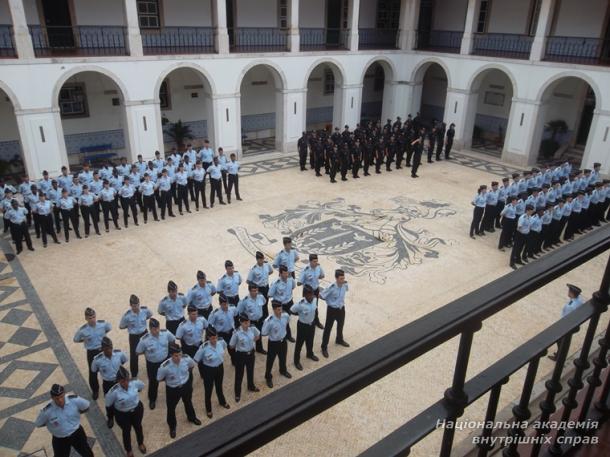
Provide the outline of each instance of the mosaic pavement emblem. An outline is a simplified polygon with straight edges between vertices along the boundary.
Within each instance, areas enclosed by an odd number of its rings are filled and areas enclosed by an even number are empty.
[[[386,280],[388,271],[403,270],[410,266],[420,264],[427,258],[439,258],[439,246],[452,244],[452,240],[446,240],[435,236],[428,231],[417,227],[411,222],[415,219],[431,219],[454,216],[456,212],[448,203],[432,200],[419,202],[405,197],[397,197],[390,200],[396,207],[389,209],[365,210],[356,205],[350,205],[341,197],[325,203],[312,201],[276,215],[263,215],[259,216],[265,228],[278,230],[283,236],[290,235],[299,250],[305,253],[313,252],[330,257],[349,274],[355,276],[368,276],[371,281],[383,284]],[[236,227],[229,230],[253,256],[258,249],[271,257],[276,253],[270,251],[271,245],[277,242],[265,233],[249,233],[245,227]]]

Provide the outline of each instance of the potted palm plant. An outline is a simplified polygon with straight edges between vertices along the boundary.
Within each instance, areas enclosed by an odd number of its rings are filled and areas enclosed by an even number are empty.
[[[193,139],[190,126],[183,124],[180,118],[178,121],[172,124],[167,128],[166,132],[169,137],[174,141],[179,151],[184,151],[185,147],[185,140]]]

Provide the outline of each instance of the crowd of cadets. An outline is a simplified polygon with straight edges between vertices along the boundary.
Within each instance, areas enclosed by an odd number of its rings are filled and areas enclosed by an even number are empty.
[[[472,201],[474,211],[470,231],[470,238],[500,229],[498,249],[512,248],[510,258],[510,266],[514,269],[531,259],[535,259],[542,253],[573,239],[576,234],[581,234],[610,219],[610,180],[601,179],[599,171],[602,164],[595,163],[593,169],[574,170],[568,161],[554,168],[547,166],[542,169],[535,168],[530,171],[525,171],[522,176],[518,173],[512,174],[512,181],[507,177],[503,178],[501,186],[498,182],[491,182],[491,190],[485,185],[481,185]]]
[[[440,161],[444,153],[445,160],[449,160],[455,134],[455,125],[451,124],[448,129],[445,123],[433,121],[431,127],[424,125],[419,114],[413,119],[410,114],[404,123],[399,116],[393,124],[390,118],[384,126],[380,121],[357,125],[352,132],[347,124],[342,132],[337,126],[331,135],[324,131],[304,133],[298,141],[298,147],[301,171],[306,170],[307,161],[318,177],[322,176],[322,168],[330,178],[330,182],[335,183],[338,172],[342,181],[346,181],[349,173],[355,178],[359,178],[359,171],[362,167],[364,176],[370,176],[369,170],[374,167],[377,174],[381,173],[384,163],[386,171],[392,171],[392,164],[395,163],[395,169],[402,169],[404,160],[406,167],[411,168],[411,176],[415,179],[423,156],[427,156],[427,162]]]
[[[165,318],[165,330],[148,307],[141,305],[137,295],[129,298],[129,308],[118,321],[118,327],[129,333],[129,353],[114,348],[108,334],[112,329],[110,322],[98,319],[92,308],[85,309],[86,323],[78,329],[73,340],[86,346],[92,399],[97,400],[99,389],[98,372],[101,376],[107,415],[107,425],[112,428],[115,418],[122,430],[124,447],[128,455],[132,455],[130,430],[134,427],[139,448],[145,453],[142,425],[143,407],[138,397],[145,384],[137,380],[139,354],[144,356],[148,381],[149,410],[155,410],[159,382],[165,382],[167,422],[171,438],[175,438],[177,422],[175,412],[178,401],[183,401],[187,418],[192,424],[201,425],[192,403],[193,381],[192,369],[196,366],[203,382],[206,417],[213,418],[211,400],[214,389],[221,407],[230,409],[223,392],[224,359],[227,352],[234,367],[234,400],[239,403],[245,371],[248,391],[259,392],[254,379],[255,351],[266,356],[265,380],[268,387],[273,388],[273,368],[275,359],[279,359],[279,373],[288,379],[292,377],[287,368],[288,342],[295,343],[293,363],[296,370],[302,370],[301,352],[304,345],[307,359],[320,361],[314,352],[315,327],[323,330],[321,352],[325,358],[329,358],[328,347],[332,329],[336,322],[336,344],[349,347],[343,336],[345,316],[345,298],[348,288],[344,272],[339,269],[335,271],[334,280],[328,287],[322,288],[319,282],[326,277],[316,254],[309,254],[309,262],[296,277],[295,269],[299,256],[289,237],[284,237],[282,249],[269,264],[261,252],[256,253],[256,262],[249,271],[246,280],[248,291],[244,297],[239,295],[242,278],[230,260],[225,261],[225,272],[214,286],[202,271],[197,272],[195,285],[185,294],[179,293],[177,285],[172,280],[167,285],[168,294],[161,299],[156,312]],[[54,436],[54,442],[75,432],[76,428],[59,432],[47,422],[40,421],[39,426],[46,425]],[[318,319],[318,298],[327,304],[325,326]],[[291,336],[291,314],[296,318],[296,339]],[[83,447],[79,433],[71,443]],[[302,297],[295,296],[297,286],[302,286]],[[213,298],[216,294],[220,307],[213,308]],[[267,337],[267,349],[263,348],[262,337]],[[277,268],[278,278],[273,280],[271,276]],[[129,362],[129,372],[122,366]]]
[[[21,251],[24,239],[29,250],[34,250],[28,229],[33,225],[37,239],[42,237],[43,247],[47,246],[48,236],[59,245],[58,235],[63,228],[65,242],[69,241],[70,231],[74,232],[77,238],[81,238],[80,217],[84,225],[84,236],[89,237],[92,226],[96,234],[100,236],[100,213],[102,213],[105,231],[109,231],[110,221],[119,231],[119,205],[122,209],[124,226],[128,227],[130,216],[137,227],[139,211],[143,214],[144,224],[148,221],[149,212],[158,221],[158,209],[162,220],[165,216],[174,217],[173,205],[177,205],[180,216],[185,211],[190,214],[193,201],[198,212],[200,207],[207,208],[206,182],[210,183],[209,208],[213,207],[217,198],[221,205],[225,205],[223,190],[229,204],[234,189],[236,199],[241,200],[239,189],[239,164],[234,153],[228,159],[220,147],[216,155],[206,139],[202,148],[197,152],[190,144],[182,155],[174,149],[165,160],[157,150],[154,160],[144,162],[140,154],[135,164],[129,164],[124,157],[116,167],[109,161],[100,170],[92,170],[90,164],[85,163],[81,172],[70,175],[66,166],[62,167],[62,175],[52,180],[45,170],[41,180],[33,183],[25,176],[16,188],[0,181],[0,208],[3,212],[4,232],[10,230],[18,255]],[[17,192],[21,193],[23,204],[14,198]]]

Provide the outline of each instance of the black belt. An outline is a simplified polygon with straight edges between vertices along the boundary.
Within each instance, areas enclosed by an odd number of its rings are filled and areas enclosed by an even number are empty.
[[[247,351],[242,351],[236,350],[236,352],[241,353],[246,355],[250,355],[254,353],[254,350],[249,351],[245,352]]]

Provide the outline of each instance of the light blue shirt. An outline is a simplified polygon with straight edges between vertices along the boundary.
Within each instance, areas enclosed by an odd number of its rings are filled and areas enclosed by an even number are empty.
[[[52,188],[52,180],[43,178],[37,182],[37,187],[46,194],[48,190]]]
[[[491,190],[486,193],[486,203],[487,205],[496,206],[498,202],[498,191],[496,190]]]
[[[141,380],[134,379],[129,381],[127,389],[125,389],[118,383],[111,388],[105,396],[105,405],[107,408],[114,407],[117,411],[124,412],[128,412],[134,410],[138,405],[140,401],[139,394],[144,388],[144,384]]]
[[[503,209],[500,214],[504,217],[511,220],[515,219],[516,215],[516,205],[508,204],[503,208]]]
[[[147,162],[138,160],[133,164],[136,166],[139,173],[141,175],[146,171],[148,164],[147,166]]]
[[[262,327],[262,332],[261,332],[263,336],[268,336],[269,341],[277,342],[281,341],[286,337],[287,331],[287,327],[290,318],[288,313],[282,312],[280,318],[277,317],[273,314],[269,315],[265,320]]]
[[[202,162],[207,163],[211,163],[213,160],[214,152],[211,148],[207,147],[209,148],[203,148],[199,151],[200,159]]]
[[[529,234],[530,230],[531,222],[531,218],[528,214],[524,214],[519,217],[517,229],[519,232],[525,235]]]
[[[131,308],[126,311],[122,317],[119,326],[120,329],[127,329],[129,334],[139,335],[145,333],[147,325],[147,320],[151,318],[153,314],[146,306],[140,306],[140,309],[138,313],[134,313]]]
[[[45,202],[40,202],[36,203],[35,209],[37,214],[44,216],[51,214],[52,210],[52,203],[48,200],[43,201]]]
[[[164,329],[159,331],[159,335],[156,337],[149,333],[144,334],[136,346],[136,352],[140,354],[144,353],[147,361],[154,363],[159,363],[166,359],[168,355],[168,345],[175,341],[175,337],[170,331]]]
[[[58,205],[61,198],[61,190],[59,187],[56,189],[52,188],[48,190],[47,194],[47,198],[55,204]]]
[[[175,178],[177,185],[186,186],[188,181],[188,174],[185,170],[181,172],[176,172],[175,177]]]
[[[217,165],[212,164],[208,167],[207,172],[210,176],[211,179],[217,179],[215,180],[221,179],[222,175],[220,167]]]
[[[103,187],[103,181],[98,179],[99,180],[93,180],[89,185],[89,191],[97,195],[102,191]]]
[[[237,311],[238,315],[244,313],[246,313],[251,321],[257,321],[262,318],[263,314],[263,308],[265,301],[264,297],[259,293],[254,300],[249,293],[248,295],[240,300],[237,307]]]
[[[74,200],[78,200],[83,191],[82,185],[79,183],[73,183],[69,192],[70,195],[76,199]]]
[[[540,217],[536,214],[534,214],[530,219],[530,230],[535,232],[540,233],[542,229],[542,221]]]
[[[340,309],[345,306],[345,296],[348,289],[348,285],[346,281],[341,287],[334,283],[320,292],[320,298],[326,301],[327,305],[332,308]]]
[[[89,194],[82,194],[79,199],[79,205],[84,206],[88,207],[94,204],[95,199],[95,195],[91,193],[87,193]]]
[[[553,209],[552,216],[553,220],[560,221],[563,216],[563,207],[556,205]]]
[[[227,163],[226,168],[229,174],[233,175],[237,175],[240,167],[240,165],[238,161],[231,161]]]
[[[584,301],[581,295],[579,295],[579,296],[575,298],[568,301],[564,306],[562,310],[561,315],[562,319],[564,317],[581,306],[584,302]]]
[[[486,193],[477,193],[474,197],[472,201],[472,202],[476,207],[485,208],[487,201]]]
[[[93,360],[91,366],[91,371],[95,373],[100,372],[103,380],[106,381],[116,381],[116,374],[121,365],[127,362],[127,356],[122,351],[115,349],[111,355],[111,357],[108,357],[102,352],[96,355]]]
[[[565,202],[564,206],[563,207],[563,215],[564,217],[568,217],[571,216],[572,209],[573,205],[573,201],[571,202]]]
[[[93,179],[93,173],[91,170],[87,171],[83,170],[78,176],[78,179],[81,184],[89,184]]]
[[[89,408],[90,402],[76,395],[66,395],[63,408],[56,405],[54,401],[50,401],[40,412],[35,422],[36,427],[41,427],[46,426],[49,431],[54,437],[63,438],[70,436],[80,427],[80,414],[86,412]]]
[[[280,278],[275,281],[270,288],[269,292],[269,296],[283,304],[289,303],[292,299],[292,291],[296,286],[296,281],[290,276],[284,281]]]
[[[92,326],[87,323],[81,326],[76,333],[73,339],[73,341],[77,343],[84,342],[84,345],[87,350],[96,350],[101,348],[102,339],[111,329],[111,324],[103,320],[97,320],[95,326]]]
[[[201,287],[199,284],[195,284],[188,292],[187,297],[187,303],[195,306],[199,309],[205,310],[212,306],[212,296],[216,294],[216,287],[209,281],[207,281],[205,286]]]
[[[315,314],[317,307],[317,300],[314,296],[311,302],[308,302],[305,298],[301,299],[298,303],[292,305],[290,309],[291,312],[298,315],[298,321],[308,325],[312,324],[315,318]]]
[[[171,182],[172,182],[169,176],[161,176],[158,181],[158,187],[160,191],[169,191],[171,188]]]
[[[311,265],[307,265],[301,272],[299,282],[303,285],[307,285],[311,286],[314,291],[319,288],[319,280],[325,278],[324,272],[320,265],[318,265],[314,268],[311,267]]]
[[[65,175],[61,174],[56,180],[60,188],[65,189],[69,191],[72,185],[72,181],[73,177],[70,175]]]
[[[232,334],[230,341],[229,346],[237,351],[242,352],[250,352],[254,350],[256,338],[260,337],[260,333],[258,329],[254,326],[250,326],[246,332],[241,326]]]
[[[174,300],[169,295],[164,297],[160,302],[158,308],[158,313],[166,317],[166,320],[173,321],[182,319],[184,316],[184,309],[187,305],[187,299],[183,294],[179,293]]]
[[[126,185],[124,184],[120,189],[119,194],[121,197],[126,198],[130,198],[134,196],[136,190],[134,186],[130,184]]]
[[[239,272],[235,271],[231,277],[225,273],[218,281],[217,286],[217,290],[223,292],[225,296],[230,297],[237,296],[239,292],[239,286],[242,281]]]
[[[140,184],[140,185],[139,189],[143,196],[152,196],[154,193],[155,188],[155,184],[151,181],[145,181]]]
[[[552,215],[552,211],[546,210],[542,216],[541,219],[543,225],[549,225],[552,221],[553,217]]]
[[[206,172],[203,168],[194,167],[192,174],[194,181],[199,182],[205,181],[204,180]]]
[[[107,187],[109,188],[103,188],[100,193],[100,197],[102,201],[106,202],[110,202],[114,201],[114,199],[117,193],[116,189],[112,187]]]
[[[11,207],[6,213],[7,218],[9,219],[11,223],[16,224],[21,224],[25,222],[27,218],[28,210],[23,207],[19,207],[15,209]]]
[[[237,314],[237,310],[235,306],[229,306],[225,312],[222,308],[218,308],[213,311],[209,317],[208,323],[212,326],[219,332],[227,333],[234,329],[234,319]]]
[[[182,386],[188,381],[191,369],[195,366],[195,362],[186,354],[183,353],[179,363],[175,363],[171,358],[162,363],[157,373],[157,381],[165,381],[167,386],[171,388],[176,388]]]
[[[286,266],[289,273],[295,272],[295,264],[298,259],[298,251],[295,249],[291,249],[287,251],[283,249],[278,253],[274,259],[273,264],[274,267],[278,268],[282,265]]]
[[[218,164],[222,172],[227,170],[227,165],[228,161],[226,155],[223,154],[218,156]]]
[[[209,341],[207,341],[199,347],[194,357],[194,361],[210,367],[217,367],[223,364],[224,356],[227,346],[226,342],[222,339],[218,339],[214,345]]]
[[[198,316],[194,322],[188,319],[180,323],[176,332],[176,338],[181,339],[183,343],[192,346],[197,346],[202,343],[204,330],[208,327],[208,322],[204,317]]]
[[[273,272],[273,268],[265,261],[261,267],[258,263],[253,266],[248,273],[247,282],[256,284],[259,287],[263,287],[268,286],[269,282],[269,275]]]

